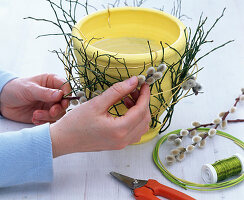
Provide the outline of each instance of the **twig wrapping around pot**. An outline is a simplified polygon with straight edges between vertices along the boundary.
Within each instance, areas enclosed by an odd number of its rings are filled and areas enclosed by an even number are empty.
[[[201,89],[201,85],[195,81],[195,76],[202,68],[194,71],[195,67],[200,60],[216,50],[233,41],[228,41],[221,45],[214,48],[208,52],[203,54],[198,53],[204,44],[213,42],[212,40],[208,40],[208,36],[219,20],[223,17],[225,8],[221,15],[208,30],[204,30],[207,18],[200,17],[199,22],[194,32],[189,28],[185,30],[185,48],[182,54],[166,42],[159,41],[163,51],[161,62],[157,67],[154,62],[153,55],[149,40],[148,43],[148,50],[151,56],[151,66],[147,63],[139,67],[140,71],[138,74],[139,83],[147,82],[150,86],[151,92],[154,87],[157,92],[151,94],[151,98],[159,102],[158,106],[150,104],[151,118],[151,129],[161,125],[160,134],[170,126],[175,106],[181,99],[193,95],[197,95]],[[78,1],[70,0],[62,1],[58,4],[51,0],[47,0],[55,16],[55,20],[51,20],[43,18],[26,17],[29,19],[50,23],[58,28],[60,32],[41,35],[37,37],[50,36],[63,36],[67,46],[66,50],[59,49],[51,51],[55,53],[64,66],[67,75],[67,79],[66,83],[70,85],[72,89],[71,93],[64,97],[69,99],[72,94],[75,96],[82,90],[85,94],[84,98],[79,97],[81,103],[94,97],[94,93],[99,90],[102,92],[116,83],[131,77],[130,71],[125,60],[115,55],[94,53],[92,56],[88,56],[87,51],[88,46],[93,42],[102,38],[94,38],[84,41],[71,34],[77,22],[77,13],[85,12],[88,15],[90,10],[96,10],[96,8],[87,1],[81,3]],[[167,63],[165,60],[165,47],[169,48],[175,52],[179,57],[178,61],[174,63]],[[118,108],[125,103],[121,101],[111,107],[108,111],[111,115],[119,116],[123,115]],[[170,77],[171,90],[167,91],[162,90],[162,83],[166,75]],[[180,18],[182,17],[181,12],[181,1],[177,1],[177,4],[174,4],[173,14]],[[117,71],[117,75],[110,75],[108,71],[111,65],[111,59],[120,67],[113,68]],[[118,7],[122,5],[127,6],[127,2],[116,1],[109,6]],[[82,45],[80,49],[74,49],[74,44],[72,39],[76,38]],[[102,58],[107,58],[107,64],[101,67],[97,61]],[[165,110],[166,114],[161,123],[159,120],[160,114],[160,110]],[[135,1],[134,6],[143,6],[144,0],[139,1]],[[147,73],[144,79],[142,76],[152,67],[155,71],[153,74]],[[76,52],[83,61],[78,63],[74,53]],[[170,93],[170,103],[164,96],[166,92]],[[121,73],[121,69],[126,71],[127,77],[122,77]],[[108,23],[111,23],[111,15],[109,13],[108,17]],[[72,102],[77,105],[77,102],[73,96]],[[85,36],[79,29],[81,35]],[[108,9],[108,13],[112,10]]]

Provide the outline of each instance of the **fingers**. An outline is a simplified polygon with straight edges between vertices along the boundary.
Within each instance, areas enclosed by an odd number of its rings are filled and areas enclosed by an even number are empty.
[[[36,125],[38,125],[48,122],[52,122],[48,112],[47,110],[37,110],[33,112],[32,123]]]
[[[60,89],[63,91],[63,95],[67,95],[70,94],[71,90],[70,84],[63,78],[59,77],[55,75],[54,76],[50,76],[50,77],[54,83],[53,85],[55,87],[53,88]],[[64,98],[61,102],[61,104],[63,108],[63,109],[67,109],[69,105],[69,100],[65,99]],[[49,87],[49,85],[46,86]]]
[[[137,100],[136,105],[138,107],[145,107],[149,108],[150,94],[150,89],[148,84],[143,84],[140,90],[139,96]]]
[[[141,92],[137,89],[136,89],[130,94],[134,101],[136,102],[139,97],[140,93]]]
[[[68,108],[70,101],[67,99],[63,99],[61,102],[62,108],[65,110]]]
[[[32,95],[34,99],[34,100],[38,101],[47,102],[57,102],[61,100],[64,94],[62,90],[48,88],[37,85],[39,84],[35,84],[30,88],[31,90]]]
[[[117,83],[115,84],[100,95],[97,99],[97,103],[101,109],[101,111],[106,112],[107,112],[108,108],[129,94],[134,90],[135,90],[138,84],[138,80],[137,77],[134,76],[122,82]]]
[[[135,104],[135,103],[131,98],[127,96],[127,97],[124,98],[124,103],[125,105],[128,109],[134,106]]]
[[[59,77],[53,74],[43,74],[32,78],[35,83],[32,84],[30,88],[34,100],[44,102],[48,105],[51,103],[60,102],[51,106],[53,107],[46,108],[50,110],[36,110],[33,114],[33,118],[32,120],[34,124],[39,124],[47,122],[54,122],[60,118],[65,114],[65,110],[67,109],[69,105],[69,101],[64,99],[62,100],[63,95],[66,95],[70,93],[71,89],[69,84],[63,84],[65,83],[65,79]]]
[[[67,83],[65,79],[58,76],[54,74],[40,74],[42,75],[35,76],[31,78],[31,81],[35,83],[32,86],[35,88],[30,88],[31,92],[35,95],[36,100],[46,102],[53,102],[60,101],[63,95],[66,95],[70,93],[71,92],[71,88],[69,83]]]
[[[62,117],[65,113],[65,108],[64,110],[60,104],[54,104],[49,110],[49,115],[50,115],[52,119],[56,119],[57,120]]]
[[[135,105],[129,109],[125,115],[115,119],[116,123],[117,129],[123,131],[119,135],[121,136],[122,134],[122,138],[120,138],[123,147],[124,146],[133,143],[138,142],[143,134],[145,134],[149,129],[149,124],[151,120],[151,117],[149,107],[150,91],[149,86],[146,84],[141,87],[140,94],[137,100]],[[128,102],[133,100],[129,100],[126,98]]]
[[[43,74],[35,76],[31,78],[34,82],[41,86],[54,89],[59,89],[63,91],[64,93],[64,95],[69,94],[69,93],[71,90],[70,85],[65,79],[60,77],[55,74],[51,74],[45,73],[47,74]]]
[[[113,135],[114,138],[115,136],[115,141],[112,143],[115,145],[115,149],[119,149],[123,148],[128,145],[137,142],[139,142],[143,134],[145,134],[149,129],[149,125],[151,120],[151,116],[149,110],[142,116],[142,117],[139,123],[138,124],[134,124],[134,122],[129,122],[129,123],[124,120],[123,119],[123,123],[114,123],[113,121],[114,128],[112,129],[116,131],[115,132]]]
[[[65,79],[53,74],[49,74],[47,78],[48,79],[46,87],[47,87],[55,89],[61,89],[63,91],[64,95],[66,95],[70,93],[71,92],[71,88],[69,83],[68,82],[67,83]]]
[[[137,89],[135,89],[131,94],[130,92],[130,97],[131,95],[132,99],[128,96],[124,98],[124,103],[125,105],[128,109],[135,105],[135,103],[137,100],[140,94],[140,91]]]
[[[139,124],[144,117],[150,113],[149,110],[150,91],[149,86],[146,84],[145,84],[141,87],[140,94],[140,95],[135,105],[136,106],[131,107],[124,116],[119,119],[124,120],[125,120],[125,122],[132,125],[132,124],[136,125]]]
[[[65,113],[65,108],[64,110],[60,104],[55,104],[49,109],[51,110],[37,110],[33,112],[33,115],[32,122],[37,125],[38,124],[49,122],[54,122],[61,118]]]

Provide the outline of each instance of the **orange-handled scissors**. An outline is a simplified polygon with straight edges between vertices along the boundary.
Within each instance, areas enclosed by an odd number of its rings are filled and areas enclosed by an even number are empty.
[[[170,200],[195,200],[195,199],[181,192],[174,189],[161,184],[155,180],[154,179],[144,180],[135,179],[115,172],[110,172],[110,174],[133,190],[134,195],[136,200],[161,200],[155,196],[159,196],[164,197]]]

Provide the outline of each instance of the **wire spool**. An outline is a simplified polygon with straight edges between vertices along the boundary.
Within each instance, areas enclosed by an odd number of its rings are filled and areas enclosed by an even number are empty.
[[[236,154],[229,158],[217,161],[213,164],[206,164],[202,166],[202,168],[201,172],[202,178],[207,184],[211,184],[219,182],[244,172],[244,159],[239,153]]]

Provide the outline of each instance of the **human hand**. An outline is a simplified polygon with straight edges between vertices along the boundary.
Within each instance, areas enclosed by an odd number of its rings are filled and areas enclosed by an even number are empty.
[[[50,125],[50,131],[53,148],[53,157],[76,152],[82,152],[106,150],[121,149],[128,145],[139,141],[142,135],[148,131],[151,118],[149,107],[150,92],[148,84],[143,85],[139,93],[136,89],[138,82],[137,76],[116,84],[115,84],[100,95],[94,98],[89,101],[78,106],[68,113],[58,121]],[[134,100],[135,101],[130,100],[126,97],[126,103],[129,108],[125,115],[120,117],[114,117],[108,113],[108,109],[114,104],[130,93]]]
[[[44,74],[40,75],[27,78],[17,78],[12,80],[5,85],[1,93],[0,98],[0,110],[3,116],[9,119],[16,121],[27,123],[33,123],[37,125],[42,124],[48,122],[54,122],[65,114],[65,111],[69,104],[68,100],[61,100],[64,95],[68,94],[71,90],[69,84],[62,85],[65,81],[65,80],[53,74]]]

